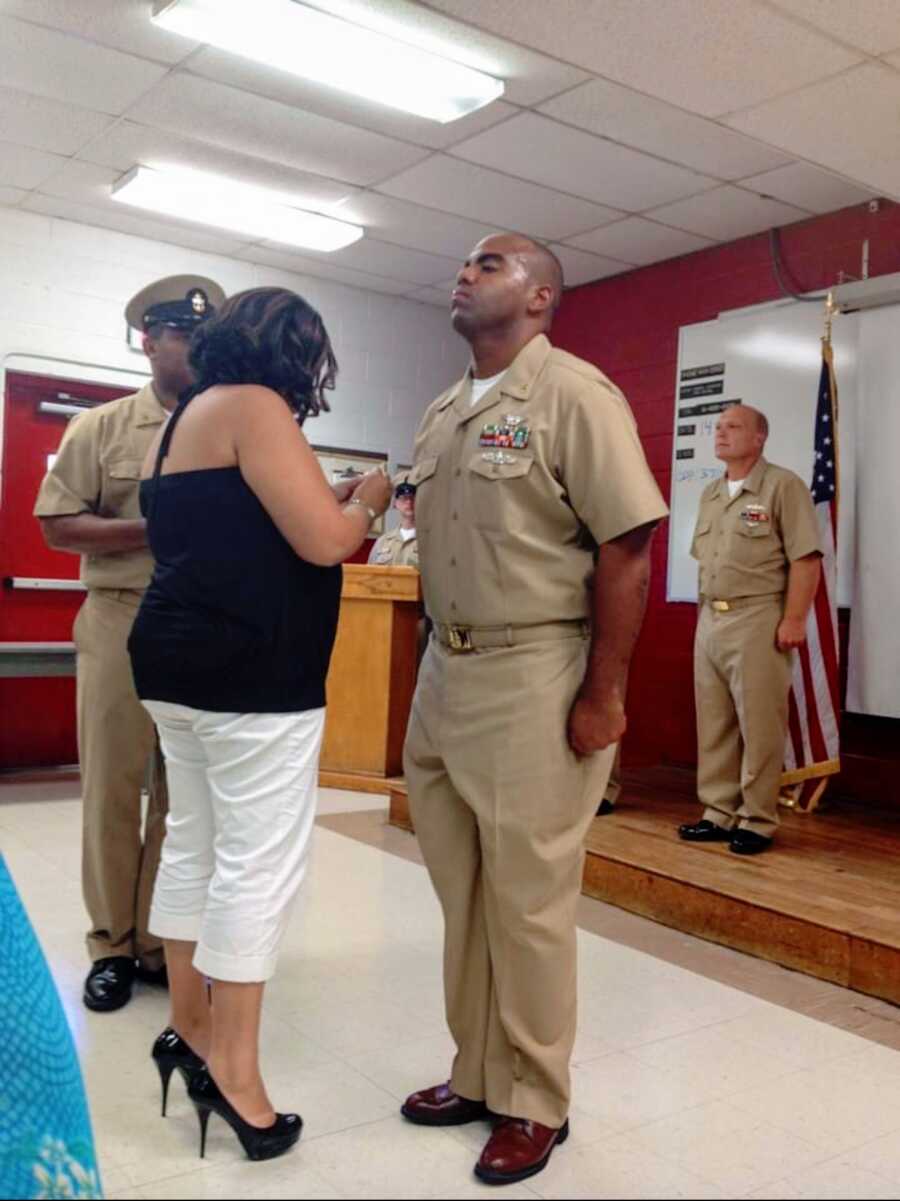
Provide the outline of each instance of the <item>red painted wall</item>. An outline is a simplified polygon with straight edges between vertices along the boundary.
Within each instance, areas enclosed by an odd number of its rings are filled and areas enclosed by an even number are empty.
[[[667,499],[670,494],[675,379],[679,326],[715,319],[719,312],[776,299],[781,295],[771,264],[768,234],[761,234],[574,289],[566,294],[552,334],[555,344],[596,364],[622,388],[633,407],[650,464]],[[696,617],[693,605],[665,603],[668,528],[661,527],[654,546],[654,572],[647,617],[631,675],[629,699],[629,728],[624,751],[626,765],[666,762],[689,765],[696,762],[695,719],[693,702],[692,641]],[[782,257],[791,285],[798,291],[818,290],[839,283],[841,270],[852,279],[860,276],[862,243],[870,240],[870,276],[900,271],[900,206],[883,201],[877,214],[860,205],[785,227],[780,234]],[[888,753],[900,723],[856,718],[845,720],[845,747],[864,744],[870,757]],[[853,778],[853,764],[848,762],[844,780]]]
[[[67,417],[39,412],[41,401],[56,401],[61,391],[98,404],[126,394],[132,389],[106,387],[77,381],[8,371],[6,378],[2,484],[0,495],[0,642],[70,642],[73,622],[85,594],[78,591],[45,591],[12,589],[7,582],[11,577],[78,578],[80,557],[47,548],[31,510],[46,469],[47,456],[57,450],[67,423]],[[0,677],[0,770],[75,763],[77,759],[74,677]],[[348,562],[366,562],[373,543],[369,538]]]
[[[5,583],[11,577],[78,578],[80,557],[47,548],[32,510],[46,468],[47,456],[57,450],[68,422],[64,416],[39,412],[40,401],[56,401],[61,391],[98,404],[125,394],[131,389],[115,388],[10,371],[6,377],[2,488],[0,496],[0,610],[0,642],[69,642],[73,621],[83,599],[83,592],[14,590]],[[75,681],[72,677],[30,678],[0,678],[0,769],[72,763],[77,760],[75,721]]]

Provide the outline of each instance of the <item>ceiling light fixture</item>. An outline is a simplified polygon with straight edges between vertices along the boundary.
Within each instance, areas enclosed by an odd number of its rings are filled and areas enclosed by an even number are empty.
[[[317,10],[295,0],[166,0],[157,0],[151,20],[165,29],[394,108],[443,123],[453,121],[488,104],[503,95],[503,82],[486,74],[377,31]]]
[[[362,238],[365,230],[360,226],[294,207],[288,197],[214,175],[186,170],[157,170],[137,165],[112,186],[111,197],[118,202],[188,221],[201,223],[245,235],[249,238],[327,252],[339,250]]]

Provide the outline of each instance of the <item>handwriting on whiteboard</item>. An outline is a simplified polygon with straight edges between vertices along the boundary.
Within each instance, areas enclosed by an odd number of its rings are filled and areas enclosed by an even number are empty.
[[[718,467],[687,467],[677,469],[676,474],[676,478],[677,482],[683,482],[695,480],[706,481],[719,478],[722,473],[722,468]]]

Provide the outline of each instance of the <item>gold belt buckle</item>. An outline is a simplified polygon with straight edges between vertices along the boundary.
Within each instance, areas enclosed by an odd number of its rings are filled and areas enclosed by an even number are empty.
[[[472,643],[471,637],[471,633],[469,629],[456,626],[447,626],[450,649],[457,652],[469,652],[475,649]]]
[[[730,602],[723,600],[715,600],[711,602],[711,606],[715,611],[724,612],[730,611],[731,607]]]

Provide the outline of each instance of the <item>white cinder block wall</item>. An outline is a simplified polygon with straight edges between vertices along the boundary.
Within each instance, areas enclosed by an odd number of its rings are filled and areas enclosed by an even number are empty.
[[[228,293],[260,285],[286,286],[300,293],[321,312],[335,347],[340,369],[335,393],[328,394],[333,411],[306,423],[305,432],[314,444],[387,452],[391,465],[409,460],[415,428],[428,403],[464,370],[467,349],[450,328],[448,313],[440,308],[217,255],[0,206],[0,370],[20,368],[51,374],[72,375],[99,382],[132,382],[131,373],[146,373],[146,359],[127,347],[123,311],[127,299],[153,279],[171,274],[194,272],[216,279]]]

